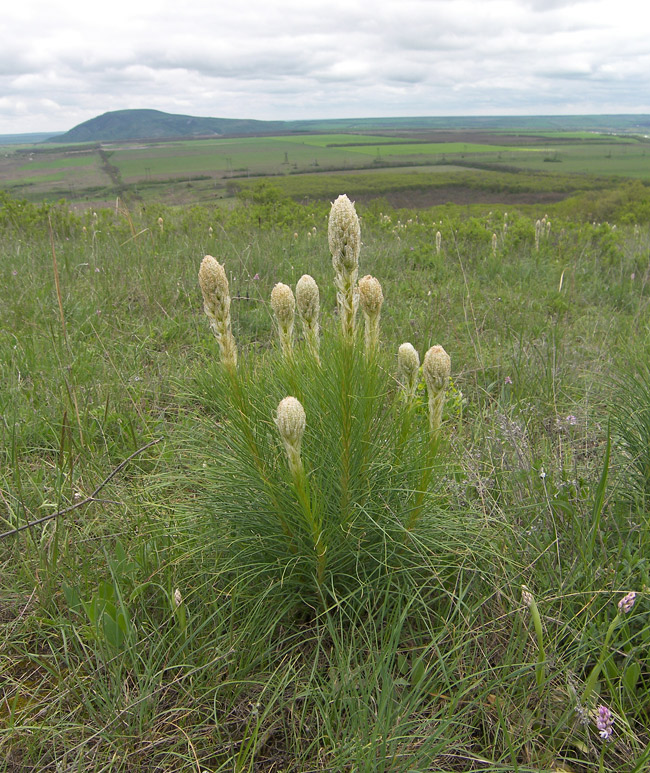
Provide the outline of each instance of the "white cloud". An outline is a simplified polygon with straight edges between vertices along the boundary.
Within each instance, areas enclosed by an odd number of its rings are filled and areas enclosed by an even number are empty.
[[[201,115],[279,119],[384,115],[634,112],[650,111],[650,57],[643,23],[647,7],[638,0],[617,0],[615,15],[609,0],[377,0],[373,6],[359,0],[249,0],[245,3],[156,0],[113,0],[107,7],[74,0],[24,0],[5,9],[0,20],[0,95],[0,133],[65,129],[107,110],[144,107]]]

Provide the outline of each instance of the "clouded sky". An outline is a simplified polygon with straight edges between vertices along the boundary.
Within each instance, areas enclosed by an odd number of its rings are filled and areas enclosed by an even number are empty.
[[[643,0],[254,0],[7,0],[0,15],[0,133],[66,130],[105,111],[129,108],[152,108],[175,113],[229,118],[290,119],[383,116],[623,113],[650,113],[650,6]]]

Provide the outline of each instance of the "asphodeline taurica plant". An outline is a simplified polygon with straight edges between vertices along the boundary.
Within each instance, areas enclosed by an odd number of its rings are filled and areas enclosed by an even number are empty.
[[[412,343],[403,343],[396,354],[383,351],[380,329],[385,294],[379,279],[369,274],[358,279],[361,244],[360,222],[353,203],[343,194],[332,204],[328,229],[337,305],[323,320],[319,287],[311,274],[302,275],[294,289],[278,281],[269,297],[280,345],[253,357],[247,350],[239,358],[230,328],[230,296],[224,267],[213,257],[205,256],[199,274],[205,309],[220,347],[221,359],[205,376],[206,392],[214,396],[219,420],[215,434],[212,508],[216,511],[221,547],[233,544],[233,566],[261,565],[287,589],[293,582],[301,597],[321,605],[373,577],[387,577],[401,563],[412,561],[414,554],[436,557],[435,577],[443,577],[442,567],[454,565],[449,556],[466,549],[467,518],[454,522],[439,504],[443,465],[444,405],[451,369],[450,357],[440,345],[431,346],[422,360]],[[363,333],[357,328],[356,315],[360,306],[364,321]],[[422,381],[426,386],[428,403],[417,398]],[[293,327],[296,313],[301,323],[300,332]],[[447,563],[440,557],[447,549]]]

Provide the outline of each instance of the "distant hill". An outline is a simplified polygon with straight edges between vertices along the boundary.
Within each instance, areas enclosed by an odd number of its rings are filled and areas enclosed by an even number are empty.
[[[285,122],[275,122],[238,119],[207,118],[173,114],[147,109],[133,109],[108,112],[82,123],[65,133],[52,138],[48,141],[60,143],[127,140],[136,139],[167,139],[179,137],[216,137],[235,134],[256,134],[283,130]]]
[[[7,145],[34,144],[45,141],[56,142],[60,133],[44,132],[39,132],[37,133],[5,134],[0,134],[0,147]]]
[[[65,143],[186,138],[197,137],[220,137],[228,135],[259,135],[304,132],[344,132],[437,130],[530,131],[566,131],[587,130],[603,132],[650,134],[650,115],[519,116],[417,117],[338,119],[292,121],[271,121],[199,117],[173,114],[147,109],[131,109],[108,112],[80,124],[69,131],[49,138],[48,142]]]

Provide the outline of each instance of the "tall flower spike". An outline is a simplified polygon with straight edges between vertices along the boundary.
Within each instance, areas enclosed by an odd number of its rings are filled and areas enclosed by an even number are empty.
[[[315,359],[319,362],[319,322],[320,302],[318,285],[310,275],[303,275],[298,281],[296,288],[296,303],[299,315],[301,319],[306,342],[308,347]]]
[[[199,272],[199,281],[204,301],[204,310],[210,321],[211,327],[219,344],[221,356],[224,363],[228,368],[234,370],[237,364],[237,348],[231,330],[230,307],[231,301],[228,282],[224,268],[213,256],[206,255],[201,264]]]
[[[405,393],[409,399],[414,399],[417,387],[420,362],[418,353],[410,343],[406,342],[401,345],[398,350],[398,378],[403,387]]]
[[[440,255],[441,247],[442,236],[440,231],[437,231],[436,236],[436,253]]]
[[[328,238],[335,275],[335,283],[337,291],[337,302],[343,333],[348,340],[353,340],[355,331],[356,315],[358,304],[358,293],[356,288],[361,242],[359,221],[354,205],[346,195],[340,195],[332,205],[328,225]]]
[[[286,357],[291,357],[293,349],[293,333],[296,302],[292,290],[288,285],[281,283],[277,283],[273,288],[271,294],[271,305],[277,321],[281,346],[283,353]]]
[[[442,346],[437,345],[430,348],[425,355],[423,366],[423,374],[427,389],[429,401],[429,409],[430,427],[432,436],[436,437],[441,423],[443,406],[451,370],[450,358]]]
[[[295,397],[287,396],[278,405],[275,422],[284,445],[288,460],[289,467],[294,477],[302,474],[303,468],[300,454],[302,438],[306,427],[306,415],[302,405]]]
[[[381,285],[378,280],[370,275],[365,275],[358,283],[360,305],[364,314],[365,324],[365,350],[367,354],[373,353],[378,348],[379,334],[379,325],[381,309],[384,299]]]

